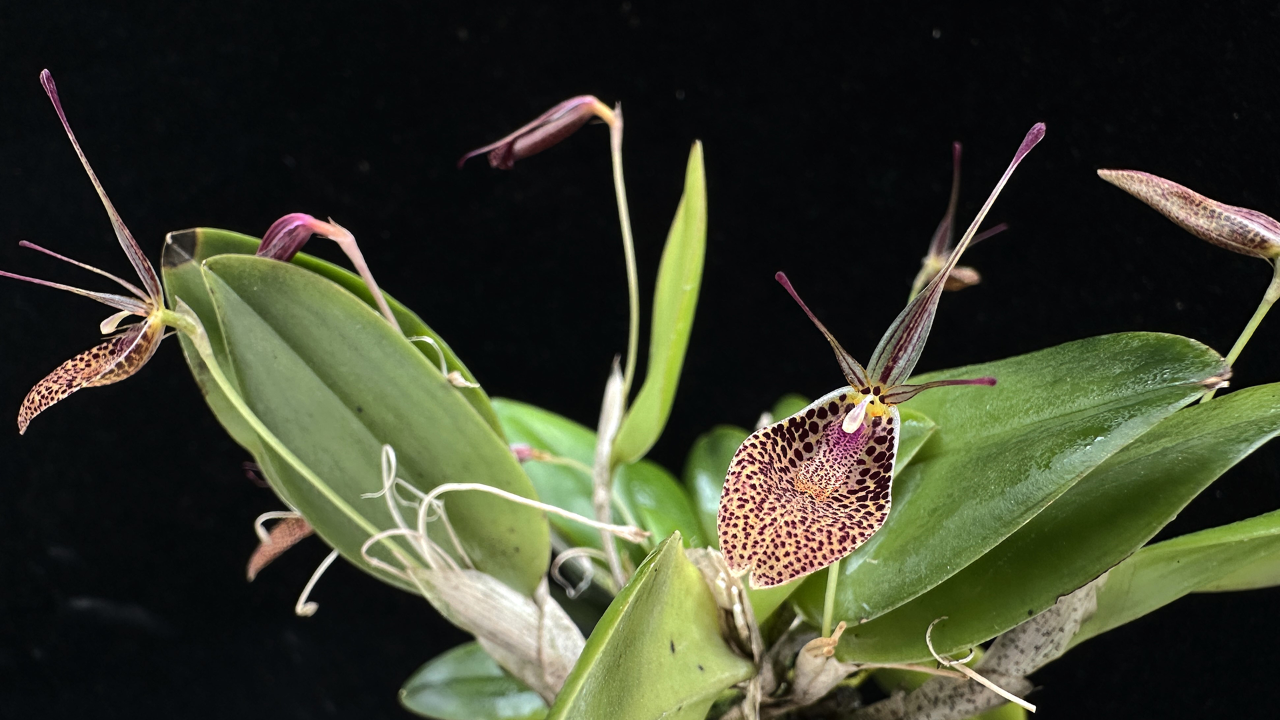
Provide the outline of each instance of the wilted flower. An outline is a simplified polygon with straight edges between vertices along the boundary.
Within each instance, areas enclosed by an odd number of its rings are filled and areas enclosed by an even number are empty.
[[[264,235],[256,255],[288,262],[300,251],[313,234],[326,237],[336,242],[350,260],[368,288],[380,311],[392,326],[399,330],[399,325],[377,284],[351,232],[331,219],[326,222],[304,213],[292,213],[282,217],[273,223]]]
[[[562,141],[595,116],[611,126],[620,121],[619,113],[609,108],[592,95],[584,95],[565,100],[522,127],[498,141],[466,153],[458,162],[459,169],[472,157],[487,153],[491,167],[499,169],[511,169],[516,161],[532,156]]]
[[[19,412],[18,427],[21,435],[36,415],[81,388],[108,385],[125,379],[136,373],[152,356],[163,338],[168,312],[164,306],[163,293],[159,278],[114,208],[79,145],[62,109],[54,81],[48,70],[43,70],[40,79],[79,158],[106,209],[117,238],[142,284],[142,289],[111,274],[26,242],[20,244],[111,279],[127,290],[134,297],[91,291],[1,271],[2,276],[64,290],[88,297],[118,310],[99,325],[103,334],[116,333],[120,322],[130,315],[142,317],[142,322],[126,326],[105,342],[65,362],[36,385],[24,399]]]
[[[718,537],[729,568],[738,574],[752,572],[750,584],[756,588],[777,585],[828,566],[854,550],[882,526],[889,512],[900,416],[895,406],[928,388],[966,384],[994,385],[995,378],[945,380],[915,385],[905,384],[923,350],[946,280],[1016,166],[1044,135],[1044,124],[1037,124],[1027,133],[1015,157],[964,236],[933,279],[898,316],[879,343],[866,370],[848,354],[803,303],[782,272],[777,277],[829,341],[850,387],[835,390],[796,415],[758,430],[746,439],[729,464],[718,516]]]
[[[958,201],[960,182],[960,165],[962,145],[958,142],[953,142],[953,182],[948,207],[933,236],[927,254],[922,260],[922,266],[913,282],[910,297],[914,298],[938,273],[953,250],[954,236],[954,222]],[[943,289],[949,291],[957,291],[981,283],[981,275],[974,268],[966,266],[955,266],[949,273]],[[976,236],[970,242],[970,246],[1007,229],[1007,225],[1002,223]]]

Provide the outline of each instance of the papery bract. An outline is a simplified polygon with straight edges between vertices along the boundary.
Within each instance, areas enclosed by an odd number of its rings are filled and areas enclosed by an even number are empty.
[[[891,490],[900,421],[896,405],[931,387],[966,384],[995,385],[995,378],[945,380],[916,385],[905,384],[922,353],[946,280],[1016,166],[1044,135],[1044,124],[1037,124],[1028,132],[1014,158],[968,230],[929,283],[908,304],[881,339],[866,370],[836,340],[806,306],[782,272],[776,276],[830,343],[849,385],[826,395],[798,414],[756,431],[745,440],[730,463],[721,499],[718,521],[719,542],[729,568],[738,574],[752,572],[750,583],[755,588],[774,586],[825,567],[856,549],[883,525],[891,506]]]

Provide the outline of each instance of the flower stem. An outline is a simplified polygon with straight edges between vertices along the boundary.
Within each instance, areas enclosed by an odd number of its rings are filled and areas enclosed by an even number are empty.
[[[1280,263],[1275,263],[1273,278],[1264,295],[1262,301],[1226,357],[1226,361],[1229,366],[1233,366],[1261,322],[1276,301],[1280,299]],[[1207,390],[1202,398],[1202,402],[1206,402],[1214,396],[1216,390]]]
[[[829,566],[822,620],[822,637],[829,637],[832,631],[835,600],[839,576],[840,560],[837,560]]]
[[[635,373],[639,335],[639,310],[638,277],[632,232],[623,173],[622,154],[623,122],[621,107],[619,103],[615,108],[609,123],[614,186],[623,241],[628,285],[629,313],[629,326],[627,350],[623,379],[623,398],[628,398]]]

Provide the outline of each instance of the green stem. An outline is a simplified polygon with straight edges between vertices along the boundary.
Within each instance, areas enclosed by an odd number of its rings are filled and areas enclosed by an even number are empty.
[[[1261,322],[1276,301],[1280,299],[1280,263],[1274,263],[1274,270],[1273,277],[1259,306],[1242,332],[1226,357],[1226,361],[1229,366],[1233,366]],[[1216,390],[1207,390],[1202,398],[1202,402],[1206,402],[1214,396]]]
[[[194,315],[162,309],[159,317],[165,325],[176,328],[190,338],[199,355],[217,384],[227,398],[263,441],[287,462],[327,500],[372,537],[381,531],[353,509],[348,503],[320,478],[278,438],[265,426],[243,399],[223,372],[214,355],[207,334]],[[388,538],[382,538],[381,543],[394,550],[402,549]],[[415,566],[422,567],[416,562],[412,562]],[[180,303],[180,309],[186,307]]]
[[[623,398],[628,398],[635,374],[639,335],[639,308],[638,279],[633,238],[623,174],[622,151],[623,122],[620,103],[614,110],[613,120],[610,124],[610,132],[612,163],[615,192],[623,241],[628,285],[629,311],[629,326],[627,352],[623,378]]]
[[[822,620],[822,637],[831,637],[833,625],[834,608],[839,577],[840,560],[837,560],[829,566]]]

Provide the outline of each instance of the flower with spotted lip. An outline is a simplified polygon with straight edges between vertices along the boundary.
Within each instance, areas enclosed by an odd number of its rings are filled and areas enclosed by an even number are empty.
[[[142,316],[142,322],[126,326],[106,341],[64,363],[33,387],[22,403],[18,418],[19,433],[24,433],[31,420],[42,411],[82,388],[108,385],[131,377],[152,357],[164,336],[164,328],[175,321],[175,315],[165,308],[160,280],[113,206],[80,147],[62,109],[52,75],[44,69],[40,79],[79,158],[106,209],[118,240],[143,284],[140,288],[114,275],[24,241],[19,245],[39,251],[111,279],[127,290],[132,296],[95,292],[1,271],[2,276],[68,291],[96,300],[119,311],[100,323],[100,331],[105,334],[116,332],[121,322],[130,315]]]
[[[802,301],[782,272],[775,276],[829,341],[849,385],[826,395],[796,415],[760,429],[747,438],[734,455],[727,472],[718,515],[718,538],[729,568],[738,574],[751,573],[750,584],[756,588],[775,586],[831,565],[857,548],[884,524],[889,512],[900,421],[896,405],[929,388],[952,385],[995,385],[995,378],[944,380],[920,384],[906,384],[927,339],[946,280],[1015,168],[1045,134],[1043,123],[1031,127],[1006,171],[968,229],[934,277],[908,304],[883,336],[866,369],[845,350]]]

